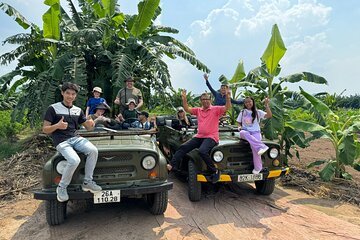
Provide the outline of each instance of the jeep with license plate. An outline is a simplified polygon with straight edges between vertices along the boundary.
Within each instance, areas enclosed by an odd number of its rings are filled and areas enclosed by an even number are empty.
[[[123,197],[134,198],[138,198],[143,197],[149,205],[150,212],[156,215],[163,214],[167,208],[168,198],[168,190],[172,189],[173,183],[167,181],[168,173],[166,167],[166,160],[162,153],[158,147],[155,135],[157,130],[134,130],[106,131],[102,129],[98,131],[87,132],[85,131],[79,131],[80,135],[90,140],[98,148],[98,160],[94,171],[93,178],[96,183],[102,187],[102,191],[94,194],[89,192],[82,191],[81,185],[84,179],[86,155],[79,153],[81,162],[73,175],[71,183],[67,188],[69,197],[69,201],[84,200],[96,204],[120,202]],[[42,189],[34,190],[34,199],[45,200],[46,212],[46,218],[49,225],[57,225],[63,223],[66,215],[67,202],[58,202],[56,196],[56,188],[61,179],[61,175],[66,165],[66,161],[61,154],[57,153],[45,163],[42,176]]]
[[[237,126],[230,125],[220,121],[219,130],[219,143],[211,150],[210,155],[214,163],[221,172],[219,183],[255,182],[256,189],[259,194],[269,195],[274,191],[276,178],[289,173],[289,168],[284,166],[281,156],[279,144],[271,141],[263,141],[270,149],[261,156],[263,165],[262,171],[256,175],[252,173],[253,167],[252,151],[248,142],[245,140],[240,139]],[[208,171],[205,163],[201,158],[197,148],[190,152],[178,163],[176,175],[186,177],[188,181],[188,196],[191,201],[199,201],[201,197],[201,193],[202,183],[212,182],[211,175]],[[196,133],[196,125],[189,128],[179,128],[179,120],[171,116],[158,117],[159,136],[158,136],[159,146],[169,162],[177,150],[181,145],[192,138]],[[196,118],[192,118],[192,122],[197,123]]]

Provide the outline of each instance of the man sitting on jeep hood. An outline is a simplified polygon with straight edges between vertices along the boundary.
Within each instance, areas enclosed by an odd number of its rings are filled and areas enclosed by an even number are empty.
[[[186,94],[186,90],[182,90],[182,98],[184,110],[192,115],[196,115],[198,120],[198,132],[192,139],[181,145],[179,149],[178,149],[168,165],[168,170],[177,170],[178,161],[183,158],[186,154],[196,148],[198,148],[200,156],[204,160],[212,174],[212,182],[217,182],[220,176],[220,172],[215,166],[211,159],[209,154],[211,150],[219,141],[219,132],[218,134],[219,126],[218,128],[220,118],[225,112],[231,108],[230,92],[227,92],[226,97],[226,106],[211,106],[211,96],[207,93],[203,93],[200,98],[202,107],[190,108],[187,103]]]

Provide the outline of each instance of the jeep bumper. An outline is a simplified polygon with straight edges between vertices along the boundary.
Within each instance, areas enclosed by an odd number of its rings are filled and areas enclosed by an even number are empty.
[[[166,182],[159,185],[146,186],[136,187],[130,187],[122,189],[120,189],[122,197],[131,196],[137,195],[148,194],[159,192],[167,191],[173,188],[173,183],[171,182]],[[45,190],[37,189],[33,191],[34,195],[34,198],[40,200],[53,200],[57,199],[57,195],[55,189],[47,190]],[[89,199],[93,198],[93,194],[89,192],[85,192],[80,189],[78,191],[72,190],[68,190],[69,200]],[[115,190],[113,189],[102,189],[105,190]]]
[[[277,178],[284,175],[289,174],[290,168],[288,167],[280,169],[267,171],[260,173],[263,175],[263,179],[273,178]],[[235,174],[233,175],[222,173],[218,182],[238,182],[238,178],[239,174]],[[211,176],[202,174],[197,174],[197,181],[200,182],[211,182]]]

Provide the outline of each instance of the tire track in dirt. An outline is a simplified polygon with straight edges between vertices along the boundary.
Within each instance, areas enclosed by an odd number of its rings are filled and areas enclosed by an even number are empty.
[[[69,203],[69,215],[64,224],[54,227],[49,227],[46,222],[44,205],[35,200],[20,201],[14,204],[10,204],[0,209],[0,239],[91,239],[151,239],[276,239],[360,239],[360,209],[354,206],[347,205],[349,216],[344,217],[332,213],[333,217],[314,208],[324,208],[335,213],[339,207],[335,201],[316,199],[305,194],[288,189],[277,187],[274,193],[270,196],[257,195],[252,185],[248,184],[230,185],[219,185],[215,187],[205,187],[205,192],[200,202],[193,203],[188,200],[186,183],[181,182],[173,178],[175,188],[169,192],[169,201],[168,208],[163,216],[153,216],[148,212],[146,204],[140,199],[123,199],[121,204],[96,205],[90,212],[86,212],[84,205],[74,204]]]

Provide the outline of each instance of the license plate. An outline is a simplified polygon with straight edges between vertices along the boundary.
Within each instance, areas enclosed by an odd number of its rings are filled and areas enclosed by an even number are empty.
[[[95,193],[94,194],[94,204],[103,203],[120,202],[120,190],[102,190],[102,191]]]
[[[260,174],[248,174],[238,175],[238,182],[247,182],[252,181],[263,180],[263,176],[260,172]]]

